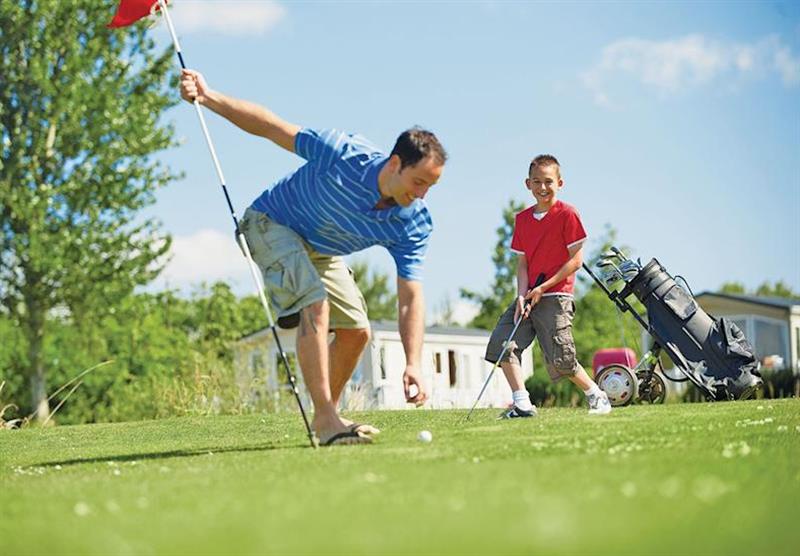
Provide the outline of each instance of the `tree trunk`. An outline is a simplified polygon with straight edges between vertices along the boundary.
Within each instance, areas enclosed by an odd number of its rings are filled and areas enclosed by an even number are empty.
[[[31,405],[39,422],[43,423],[50,415],[46,384],[46,379],[43,352],[45,315],[36,302],[28,304],[28,326],[25,327],[28,338],[28,365],[31,389]]]

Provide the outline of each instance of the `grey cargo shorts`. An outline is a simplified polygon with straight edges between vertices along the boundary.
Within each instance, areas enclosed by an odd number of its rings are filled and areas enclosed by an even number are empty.
[[[520,364],[522,353],[537,337],[543,353],[548,373],[553,381],[557,381],[565,377],[574,376],[581,367],[577,360],[575,344],[572,333],[572,324],[575,308],[572,296],[543,296],[530,314],[520,325],[513,340],[513,346],[504,354],[503,361],[511,361]],[[515,300],[500,317],[488,343],[485,359],[492,363],[497,362],[506,340],[514,327]]]

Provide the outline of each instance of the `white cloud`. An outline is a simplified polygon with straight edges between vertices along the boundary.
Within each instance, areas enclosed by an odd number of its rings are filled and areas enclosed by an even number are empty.
[[[697,87],[710,84],[729,85],[743,79],[761,78],[771,75],[777,75],[786,87],[796,86],[800,81],[800,58],[774,34],[751,43],[733,43],[714,40],[698,34],[662,41],[655,41],[637,38],[627,38],[616,41],[603,47],[599,62],[582,75],[583,83],[593,95],[596,103],[608,106],[613,92],[625,83],[626,76],[665,96],[673,95]]]
[[[270,0],[249,1],[243,0],[177,0],[172,3],[171,14],[178,34],[201,32],[210,32],[231,35],[261,35],[267,33],[283,20],[287,12],[286,8],[277,2]]]
[[[445,296],[430,312],[429,324],[434,323],[450,322],[462,326],[466,326],[479,313],[480,309],[476,304],[462,299],[459,299],[453,302],[450,296]]]
[[[250,275],[247,264],[236,243],[232,233],[227,234],[211,229],[203,229],[187,236],[177,236],[173,238],[170,253],[171,258],[158,280],[172,288],[184,289],[204,281],[209,282],[220,280],[244,283]]]

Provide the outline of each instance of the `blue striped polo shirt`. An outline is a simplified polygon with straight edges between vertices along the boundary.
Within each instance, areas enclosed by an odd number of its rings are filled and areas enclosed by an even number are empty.
[[[272,220],[294,230],[318,252],[330,255],[347,255],[375,245],[381,245],[387,249],[396,263],[398,276],[408,280],[421,280],[424,256],[433,226],[427,206],[423,200],[417,199],[408,207],[396,206],[375,211],[374,206],[379,201],[378,174],[389,157],[362,137],[333,130],[302,129],[295,138],[295,152],[308,162],[276,183],[253,202],[252,208],[267,214]]]

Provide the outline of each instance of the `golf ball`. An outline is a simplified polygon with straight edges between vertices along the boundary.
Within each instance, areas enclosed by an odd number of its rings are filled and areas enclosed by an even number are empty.
[[[421,442],[427,443],[432,441],[432,434],[430,431],[424,430],[419,432],[417,439]]]

